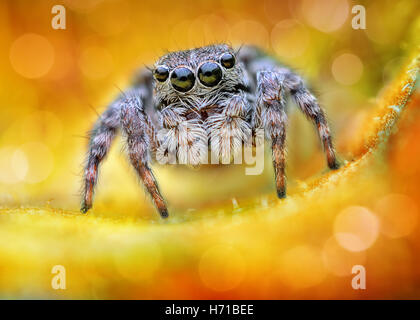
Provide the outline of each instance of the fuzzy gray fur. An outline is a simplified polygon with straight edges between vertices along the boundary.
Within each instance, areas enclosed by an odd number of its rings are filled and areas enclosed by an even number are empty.
[[[324,113],[313,96],[304,85],[300,77],[255,47],[245,46],[237,52],[225,44],[168,53],[159,59],[153,67],[166,66],[170,71],[179,66],[188,67],[196,76],[196,80],[192,89],[184,93],[176,91],[171,85],[169,78],[163,82],[155,81],[150,71],[144,70],[137,74],[133,86],[114,101],[98,120],[90,135],[90,142],[84,177],[82,212],[87,212],[91,206],[100,163],[106,155],[117,130],[121,128],[126,137],[130,160],[151,197],[162,217],[168,217],[167,207],[149,165],[153,159],[167,157],[169,163],[191,164],[195,165],[206,163],[208,150],[224,163],[230,163],[235,152],[244,144],[261,143],[252,139],[253,132],[262,128],[271,142],[277,192],[280,199],[286,196],[285,163],[285,145],[287,120],[286,107],[286,97],[290,94],[304,113],[316,126],[326,154],[329,167],[333,169],[339,168],[329,129]],[[208,61],[219,63],[220,56],[225,53],[230,53],[236,57],[236,64],[230,70],[222,67],[223,73],[222,80],[214,87],[206,87],[197,79],[197,70],[200,65]]]

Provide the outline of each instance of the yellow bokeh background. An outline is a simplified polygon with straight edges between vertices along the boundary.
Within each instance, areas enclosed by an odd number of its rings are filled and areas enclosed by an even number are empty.
[[[241,299],[250,298],[420,298],[419,222],[420,134],[420,95],[415,83],[419,67],[417,55],[420,31],[420,4],[414,0],[393,1],[307,0],[296,1],[252,0],[146,1],[113,0],[61,1],[66,10],[66,30],[56,30],[51,27],[53,1],[0,1],[0,207],[0,298],[221,298]],[[117,140],[102,167],[93,210],[87,215],[79,214],[81,175],[87,145],[86,134],[107,104],[129,85],[136,69],[151,65],[164,52],[221,42],[233,45],[256,44],[304,76],[326,110],[343,167],[337,172],[329,172],[313,126],[291,104],[289,112],[287,173],[288,177],[288,199],[280,201],[276,198],[268,144],[264,173],[258,176],[246,176],[244,166],[209,166],[194,170],[181,166],[153,167],[172,215],[168,221],[161,221],[126,160],[121,139]],[[351,285],[353,265],[365,265],[367,276],[367,290],[354,290]],[[53,265],[64,265],[67,273],[67,290],[51,289]],[[352,7],[357,4],[366,7],[366,30],[352,29]]]

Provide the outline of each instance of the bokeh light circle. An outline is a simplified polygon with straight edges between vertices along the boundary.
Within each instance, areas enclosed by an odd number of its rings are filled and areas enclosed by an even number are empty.
[[[347,85],[353,85],[359,81],[363,73],[363,64],[360,58],[354,54],[348,53],[344,53],[335,58],[332,64],[331,70],[334,77],[336,81],[342,84]]]
[[[296,20],[283,20],[275,25],[271,33],[271,43],[274,50],[280,57],[289,58],[299,57],[304,54],[309,44],[309,36],[307,31],[305,27]]]
[[[30,183],[38,183],[43,181],[48,178],[52,171],[54,166],[54,158],[52,153],[50,149],[44,144],[40,142],[30,142],[23,145],[21,149],[24,153],[28,162],[28,171],[25,177],[25,182]]]
[[[369,39],[370,40],[378,44],[391,46],[396,45],[402,41],[402,36],[408,32],[408,29],[402,21],[407,18],[411,20],[409,12],[418,12],[417,1],[400,1],[396,2],[392,1],[371,1],[366,6],[366,28],[364,31]],[[395,21],[395,23],[383,23],[387,21]],[[418,35],[418,30],[415,31]],[[416,23],[418,24],[418,19]]]
[[[303,0],[301,3],[301,10],[302,14],[307,22],[312,26],[317,29],[324,32],[332,32],[342,27],[346,20],[349,14],[350,8],[347,0],[336,0],[332,1],[328,0]]]
[[[364,207],[358,206],[350,206],[341,211],[337,216],[334,222],[334,234],[335,238],[340,245],[347,250],[352,251],[362,251],[368,249],[377,239],[379,232],[379,220],[371,211]]]
[[[11,184],[17,183],[23,180],[27,174],[28,168],[28,162],[25,154],[18,148],[10,146],[5,146],[0,149],[0,183]]]
[[[201,258],[199,265],[199,274],[204,285],[213,290],[218,291],[227,291],[236,288],[242,281],[246,272],[246,264],[240,252],[233,247],[227,246],[217,245],[205,251]]]
[[[14,70],[23,77],[32,79],[41,77],[48,73],[54,62],[55,54],[54,49],[50,42],[44,37],[40,35],[32,33],[28,33],[21,36],[12,43],[9,56],[11,64]]]
[[[389,194],[381,199],[376,203],[375,210],[379,217],[381,222],[381,233],[391,238],[397,238],[407,236],[413,232],[417,225],[418,221],[418,205],[409,197],[402,194]]]
[[[16,177],[20,180],[24,180],[27,174],[29,169],[29,165],[27,157],[25,153],[20,149],[16,149],[12,155],[11,160],[11,166]]]

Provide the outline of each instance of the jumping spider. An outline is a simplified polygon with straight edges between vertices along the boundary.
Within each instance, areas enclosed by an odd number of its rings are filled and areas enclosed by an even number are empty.
[[[329,128],[324,112],[298,75],[255,47],[243,46],[236,52],[228,45],[222,44],[169,53],[160,58],[154,66],[152,72],[146,68],[138,73],[131,88],[119,96],[99,118],[90,135],[90,142],[84,176],[84,188],[81,212],[85,213],[91,208],[94,189],[97,179],[99,165],[106,155],[119,128],[121,128],[125,136],[130,160],[163,219],[168,216],[168,210],[149,164],[163,144],[167,150],[175,152],[177,158],[186,158],[188,163],[197,163],[201,148],[224,155],[234,140],[244,141],[258,129],[264,130],[266,138],[271,141],[277,196],[284,199],[286,192],[285,167],[286,109],[286,95],[291,95],[303,113],[315,124],[324,148],[329,168],[337,170],[338,166]],[[219,137],[218,143],[211,145],[208,140],[215,137]],[[163,135],[157,132],[162,129],[167,129]]]

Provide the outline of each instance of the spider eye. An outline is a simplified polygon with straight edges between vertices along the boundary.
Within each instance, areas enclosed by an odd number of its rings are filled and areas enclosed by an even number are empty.
[[[222,71],[218,64],[213,62],[205,62],[199,67],[198,72],[198,77],[201,83],[204,85],[208,87],[212,87],[218,84],[222,78]]]
[[[192,71],[189,69],[185,67],[179,67],[175,69],[174,69],[172,73],[171,74],[171,78],[170,80],[175,90],[182,92],[186,92],[190,90],[194,85],[195,81],[195,77]]]
[[[228,69],[232,68],[235,64],[235,58],[232,54],[228,53],[225,53],[221,56],[220,61],[221,63],[224,67]]]
[[[156,80],[157,80],[160,82],[165,82],[169,75],[169,69],[165,66],[158,66],[154,71],[153,73]]]

